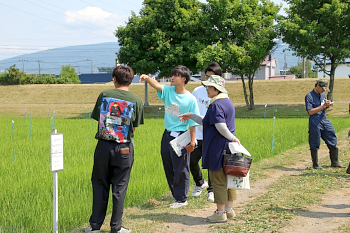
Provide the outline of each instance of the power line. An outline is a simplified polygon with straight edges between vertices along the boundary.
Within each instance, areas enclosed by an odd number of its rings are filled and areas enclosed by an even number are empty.
[[[65,11],[70,11],[63,8],[57,6],[46,2],[41,0],[39,0],[39,1],[47,4],[57,8]],[[90,19],[94,20],[95,19],[79,14],[78,12],[77,14],[88,19]],[[95,20],[104,24],[109,24],[107,25],[116,26],[111,24],[110,24],[106,22],[101,22],[103,21]]]
[[[98,36],[98,37],[109,38],[109,37],[99,35],[88,31],[80,28],[78,28],[71,26],[60,23],[43,17],[27,12],[16,8],[11,6],[5,5],[7,4],[0,3],[0,4],[5,6],[22,12],[39,18],[49,21],[54,22],[54,23],[62,25],[66,27],[70,27],[71,28],[80,30],[88,33],[91,34]]]
[[[104,2],[100,0],[95,0],[98,1],[107,5],[117,8],[120,8],[118,7],[117,7],[108,3]],[[140,6],[138,5],[137,5],[131,2],[125,0],[123,1],[131,4],[135,6]]]
[[[83,0],[80,0],[80,1],[85,3],[89,5],[91,5],[95,7],[99,7],[95,5],[87,2]],[[104,10],[109,13],[110,13],[119,17],[119,15],[114,13],[107,10]],[[117,8],[120,9],[124,11],[128,11],[127,10],[119,7]]]
[[[48,8],[32,2],[28,0],[25,0],[30,3],[38,6],[48,10],[54,12],[58,14],[60,14],[73,19],[84,23],[90,25],[94,26],[95,27],[102,28],[100,29],[106,30],[110,32],[111,32],[111,30],[103,28],[99,26],[89,23],[79,19],[77,19],[73,17],[71,17],[62,13],[58,12]]]

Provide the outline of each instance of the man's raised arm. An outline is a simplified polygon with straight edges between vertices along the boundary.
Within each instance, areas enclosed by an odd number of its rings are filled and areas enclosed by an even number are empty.
[[[145,74],[142,74],[140,77],[139,82],[144,81],[145,81],[151,86],[157,90],[158,92],[162,92],[162,89],[163,87],[159,82]]]

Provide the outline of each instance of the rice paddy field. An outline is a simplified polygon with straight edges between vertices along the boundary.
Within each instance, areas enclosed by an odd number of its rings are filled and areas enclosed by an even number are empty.
[[[0,233],[13,233],[52,232],[53,224],[53,177],[50,165],[50,135],[53,128],[64,135],[64,170],[58,172],[58,212],[59,232],[67,232],[87,225],[91,213],[92,197],[91,177],[94,150],[97,142],[94,138],[98,123],[89,119],[88,115],[95,103],[98,94],[103,90],[114,88],[112,83],[103,84],[69,85],[34,85],[0,86],[0,154],[1,158],[0,169]],[[252,154],[253,162],[268,158],[292,148],[307,144],[308,138],[308,117],[303,103],[305,94],[312,90],[315,80],[311,79],[293,80],[254,81],[256,110],[246,110],[241,81],[226,82],[230,98],[236,106],[236,135],[248,151]],[[149,105],[145,110],[145,124],[137,128],[135,134],[135,159],[124,207],[146,205],[150,199],[156,199],[167,195],[169,191],[162,166],[160,151],[160,143],[164,128],[163,123],[164,109],[154,90],[149,88]],[[349,90],[350,82],[348,78],[337,78],[334,88],[334,106],[327,114],[337,132],[350,127]],[[132,84],[129,90],[137,95],[145,102],[145,84]],[[200,84],[196,83],[189,83],[186,88],[191,91]],[[110,205],[107,213],[111,212]]]
[[[66,232],[79,227],[87,223],[91,213],[92,191],[90,179],[93,163],[93,155],[96,143],[94,136],[97,129],[97,123],[88,118],[70,119],[49,117],[43,118],[25,116],[21,117],[0,117],[0,153],[1,157],[0,170],[0,232],[52,232],[53,189],[52,174],[50,167],[50,135],[54,127],[58,132],[64,134],[64,170],[58,172],[59,232]],[[145,119],[145,124],[137,128],[135,134],[135,159],[125,203],[125,207],[145,204],[149,199],[161,197],[168,192],[168,188],[162,166],[160,154],[160,142],[164,128],[163,118]],[[300,145],[306,144],[308,140],[308,118],[302,118],[286,119],[282,118],[250,119],[241,118],[236,120],[236,134],[243,144],[252,155],[253,162],[269,157]],[[335,118],[331,120],[337,132],[350,126],[350,118]],[[107,211],[111,213],[111,205]]]

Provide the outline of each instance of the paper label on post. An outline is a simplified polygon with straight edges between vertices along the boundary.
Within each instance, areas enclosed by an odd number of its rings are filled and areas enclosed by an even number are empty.
[[[57,171],[64,170],[64,164],[63,138],[63,134],[51,134],[51,172]]]

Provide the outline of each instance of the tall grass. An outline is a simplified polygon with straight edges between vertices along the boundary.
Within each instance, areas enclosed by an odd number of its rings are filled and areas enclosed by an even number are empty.
[[[0,232],[52,232],[52,174],[50,170],[50,137],[52,124],[48,118],[33,118],[31,122],[22,118],[0,118],[0,153],[1,157],[0,170]],[[59,232],[66,232],[87,223],[91,213],[92,191],[90,179],[93,163],[93,155],[96,144],[94,137],[97,125],[85,119],[56,119],[54,125],[58,132],[64,134],[64,170],[58,172]],[[151,198],[159,197],[165,194],[168,190],[160,155],[160,143],[163,131],[163,119],[146,119],[145,124],[137,128],[135,134],[135,159],[125,203],[125,207],[142,204]],[[264,124],[262,119],[236,119],[237,135],[242,143],[251,153],[255,161],[268,157],[307,142],[308,119],[277,119],[275,123],[274,149],[271,153],[273,119],[267,119]],[[334,119],[332,121],[337,131],[343,128],[343,119]],[[12,141],[13,143],[11,119],[14,121],[15,162],[13,158]],[[346,119],[345,125],[349,127],[350,119]],[[110,204],[107,212],[112,212]]]

